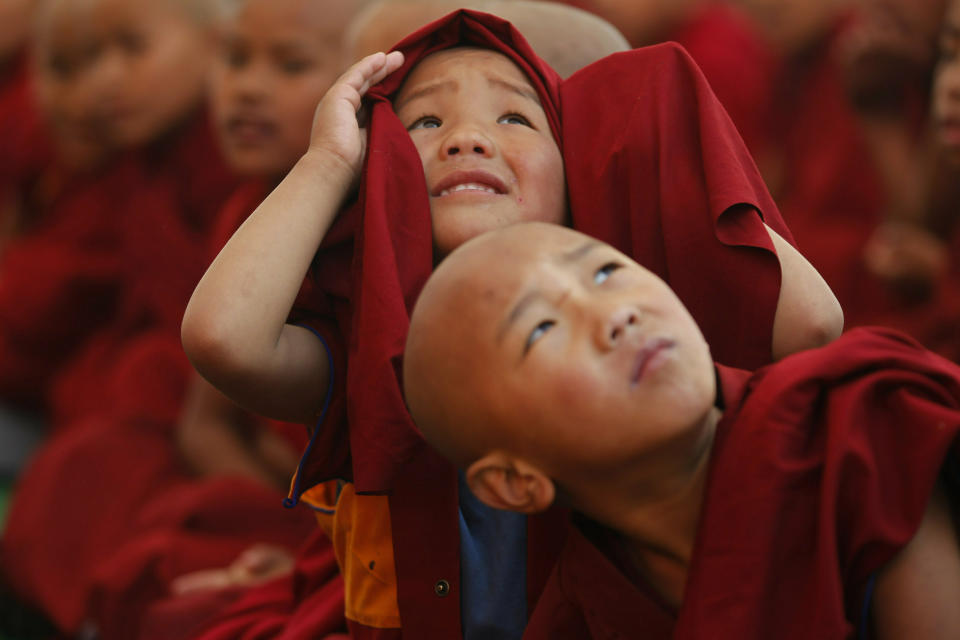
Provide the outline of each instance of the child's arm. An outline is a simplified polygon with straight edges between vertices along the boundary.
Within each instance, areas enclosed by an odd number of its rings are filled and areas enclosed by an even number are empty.
[[[774,320],[772,354],[775,361],[795,352],[824,345],[840,335],[843,328],[843,314],[839,303],[827,284],[816,270],[796,249],[769,227],[765,227],[777,252],[782,274],[780,291]]]
[[[957,533],[944,492],[938,488],[934,493],[918,530],[908,545],[878,574],[872,605],[872,618],[875,635],[879,640],[908,639],[943,640],[960,638],[960,550],[958,546]]]
[[[201,475],[242,475],[256,479],[267,485],[284,489],[295,467],[297,458],[296,453],[288,446],[292,463],[282,470],[265,458],[261,449],[261,433],[275,435],[253,420],[249,414],[199,376],[193,377],[176,433],[178,449],[182,457],[194,471]]]
[[[285,323],[319,245],[359,175],[366,141],[355,117],[365,91],[402,64],[402,53],[374,54],[358,62],[336,81],[317,107],[309,149],[279,185],[249,217],[221,251],[199,283],[187,307],[182,326],[183,345],[194,366],[210,382],[241,405],[257,413],[291,421],[312,422],[320,409],[329,374],[329,362],[323,346],[309,330]]]

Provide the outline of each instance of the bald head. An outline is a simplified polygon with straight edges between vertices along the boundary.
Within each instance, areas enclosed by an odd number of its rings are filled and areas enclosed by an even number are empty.
[[[515,274],[523,272],[544,253],[537,249],[544,241],[575,238],[581,234],[557,225],[538,223],[527,223],[496,230],[471,239],[452,252],[436,269],[421,292],[412,314],[404,358],[404,388],[411,414],[429,442],[445,455],[461,466],[466,466],[491,449],[512,446],[513,437],[506,425],[509,405],[495,387],[491,348],[496,347],[502,317],[521,283]]]
[[[610,23],[590,13],[559,3],[529,0],[379,0],[357,15],[347,32],[346,43],[349,59],[358,59],[370,53],[387,50],[408,35],[423,26],[459,8],[475,9],[496,15],[512,23],[525,37],[539,56],[564,77],[609,54],[630,49],[627,41]]]
[[[477,236],[449,254],[425,285],[412,314],[404,360],[405,395],[412,416],[429,442],[461,467],[468,468],[493,454],[526,462],[569,488],[615,468],[622,469],[661,454],[670,446],[691,446],[713,406],[716,391],[712,358],[698,326],[670,288],[657,276],[605,243],[559,225],[525,222]]]

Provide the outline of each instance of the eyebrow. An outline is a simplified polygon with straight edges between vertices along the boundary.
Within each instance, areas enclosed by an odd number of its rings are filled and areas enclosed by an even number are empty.
[[[576,248],[559,256],[558,262],[562,264],[569,264],[575,262],[580,259],[591,251],[601,246],[600,242],[593,240],[589,240]]]
[[[531,304],[537,300],[543,298],[543,294],[538,290],[533,290],[524,295],[511,310],[500,326],[497,333],[497,343],[502,342],[504,336],[509,329]],[[593,250],[601,246],[600,242],[590,240],[570,251],[562,253],[558,256],[556,261],[560,264],[571,264],[581,259]]]
[[[404,106],[413,101],[448,89],[455,88],[458,84],[453,80],[444,81],[431,83],[421,87],[413,91],[408,95],[394,104],[394,112],[398,111]]]
[[[532,88],[517,84],[511,82],[502,78],[492,75],[485,75],[486,80],[490,85],[504,88],[520,96],[528,99],[540,106],[540,102],[539,97]]]

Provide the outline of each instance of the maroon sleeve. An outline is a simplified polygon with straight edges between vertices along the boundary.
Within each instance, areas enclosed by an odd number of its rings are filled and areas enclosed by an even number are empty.
[[[686,589],[684,610],[678,625],[676,638],[809,637],[849,637],[858,618],[862,592],[869,578],[914,537],[945,459],[956,456],[955,441],[960,429],[960,369],[901,334],[883,329],[856,329],[823,348],[800,353],[762,370],[748,384],[748,394],[739,408],[728,409],[718,430],[698,536]]]

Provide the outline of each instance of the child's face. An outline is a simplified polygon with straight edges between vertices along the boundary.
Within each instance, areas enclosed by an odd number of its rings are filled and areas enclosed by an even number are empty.
[[[120,146],[135,146],[147,143],[168,131],[199,105],[203,95],[211,50],[209,32],[175,0],[96,0],[94,8],[94,20],[98,26],[100,46],[92,71],[100,98],[102,114],[110,124],[113,137]]]
[[[96,96],[90,77],[90,66],[96,55],[97,45],[92,32],[92,27],[82,1],[66,0],[49,5],[41,14],[34,40],[34,82],[40,107],[56,146],[60,161],[73,168],[89,167],[97,163],[108,151],[103,122],[98,118]]]
[[[437,356],[470,365],[466,381],[450,379],[442,393],[452,393],[457,409],[482,415],[481,424],[499,424],[509,442],[490,445],[533,459],[545,472],[561,481],[572,473],[629,464],[673,446],[689,445],[684,438],[696,432],[713,405],[716,390],[711,356],[697,325],[672,291],[661,279],[609,246],[559,225],[527,225],[506,229],[507,241],[478,239],[488,247],[456,265],[455,298],[443,320],[427,329],[439,334]]]
[[[534,89],[520,69],[502,54],[480,49],[454,49],[433,54],[415,67],[394,102],[397,115],[408,129],[422,161],[430,198],[434,241],[439,255],[445,255],[471,237],[512,223],[526,221],[564,222],[566,211],[564,173],[561,155]]]
[[[222,147],[230,164],[239,172],[250,175],[276,175],[287,171],[307,149],[313,116],[318,102],[340,71],[340,32],[346,21],[347,1],[319,3],[313,0],[248,0],[234,18],[226,24],[219,55],[213,66],[211,89],[212,108]],[[331,15],[331,4],[339,6],[343,20]]]
[[[948,7],[939,39],[940,56],[935,72],[933,91],[932,114],[938,143],[950,163],[960,168],[960,2],[953,0]]]

